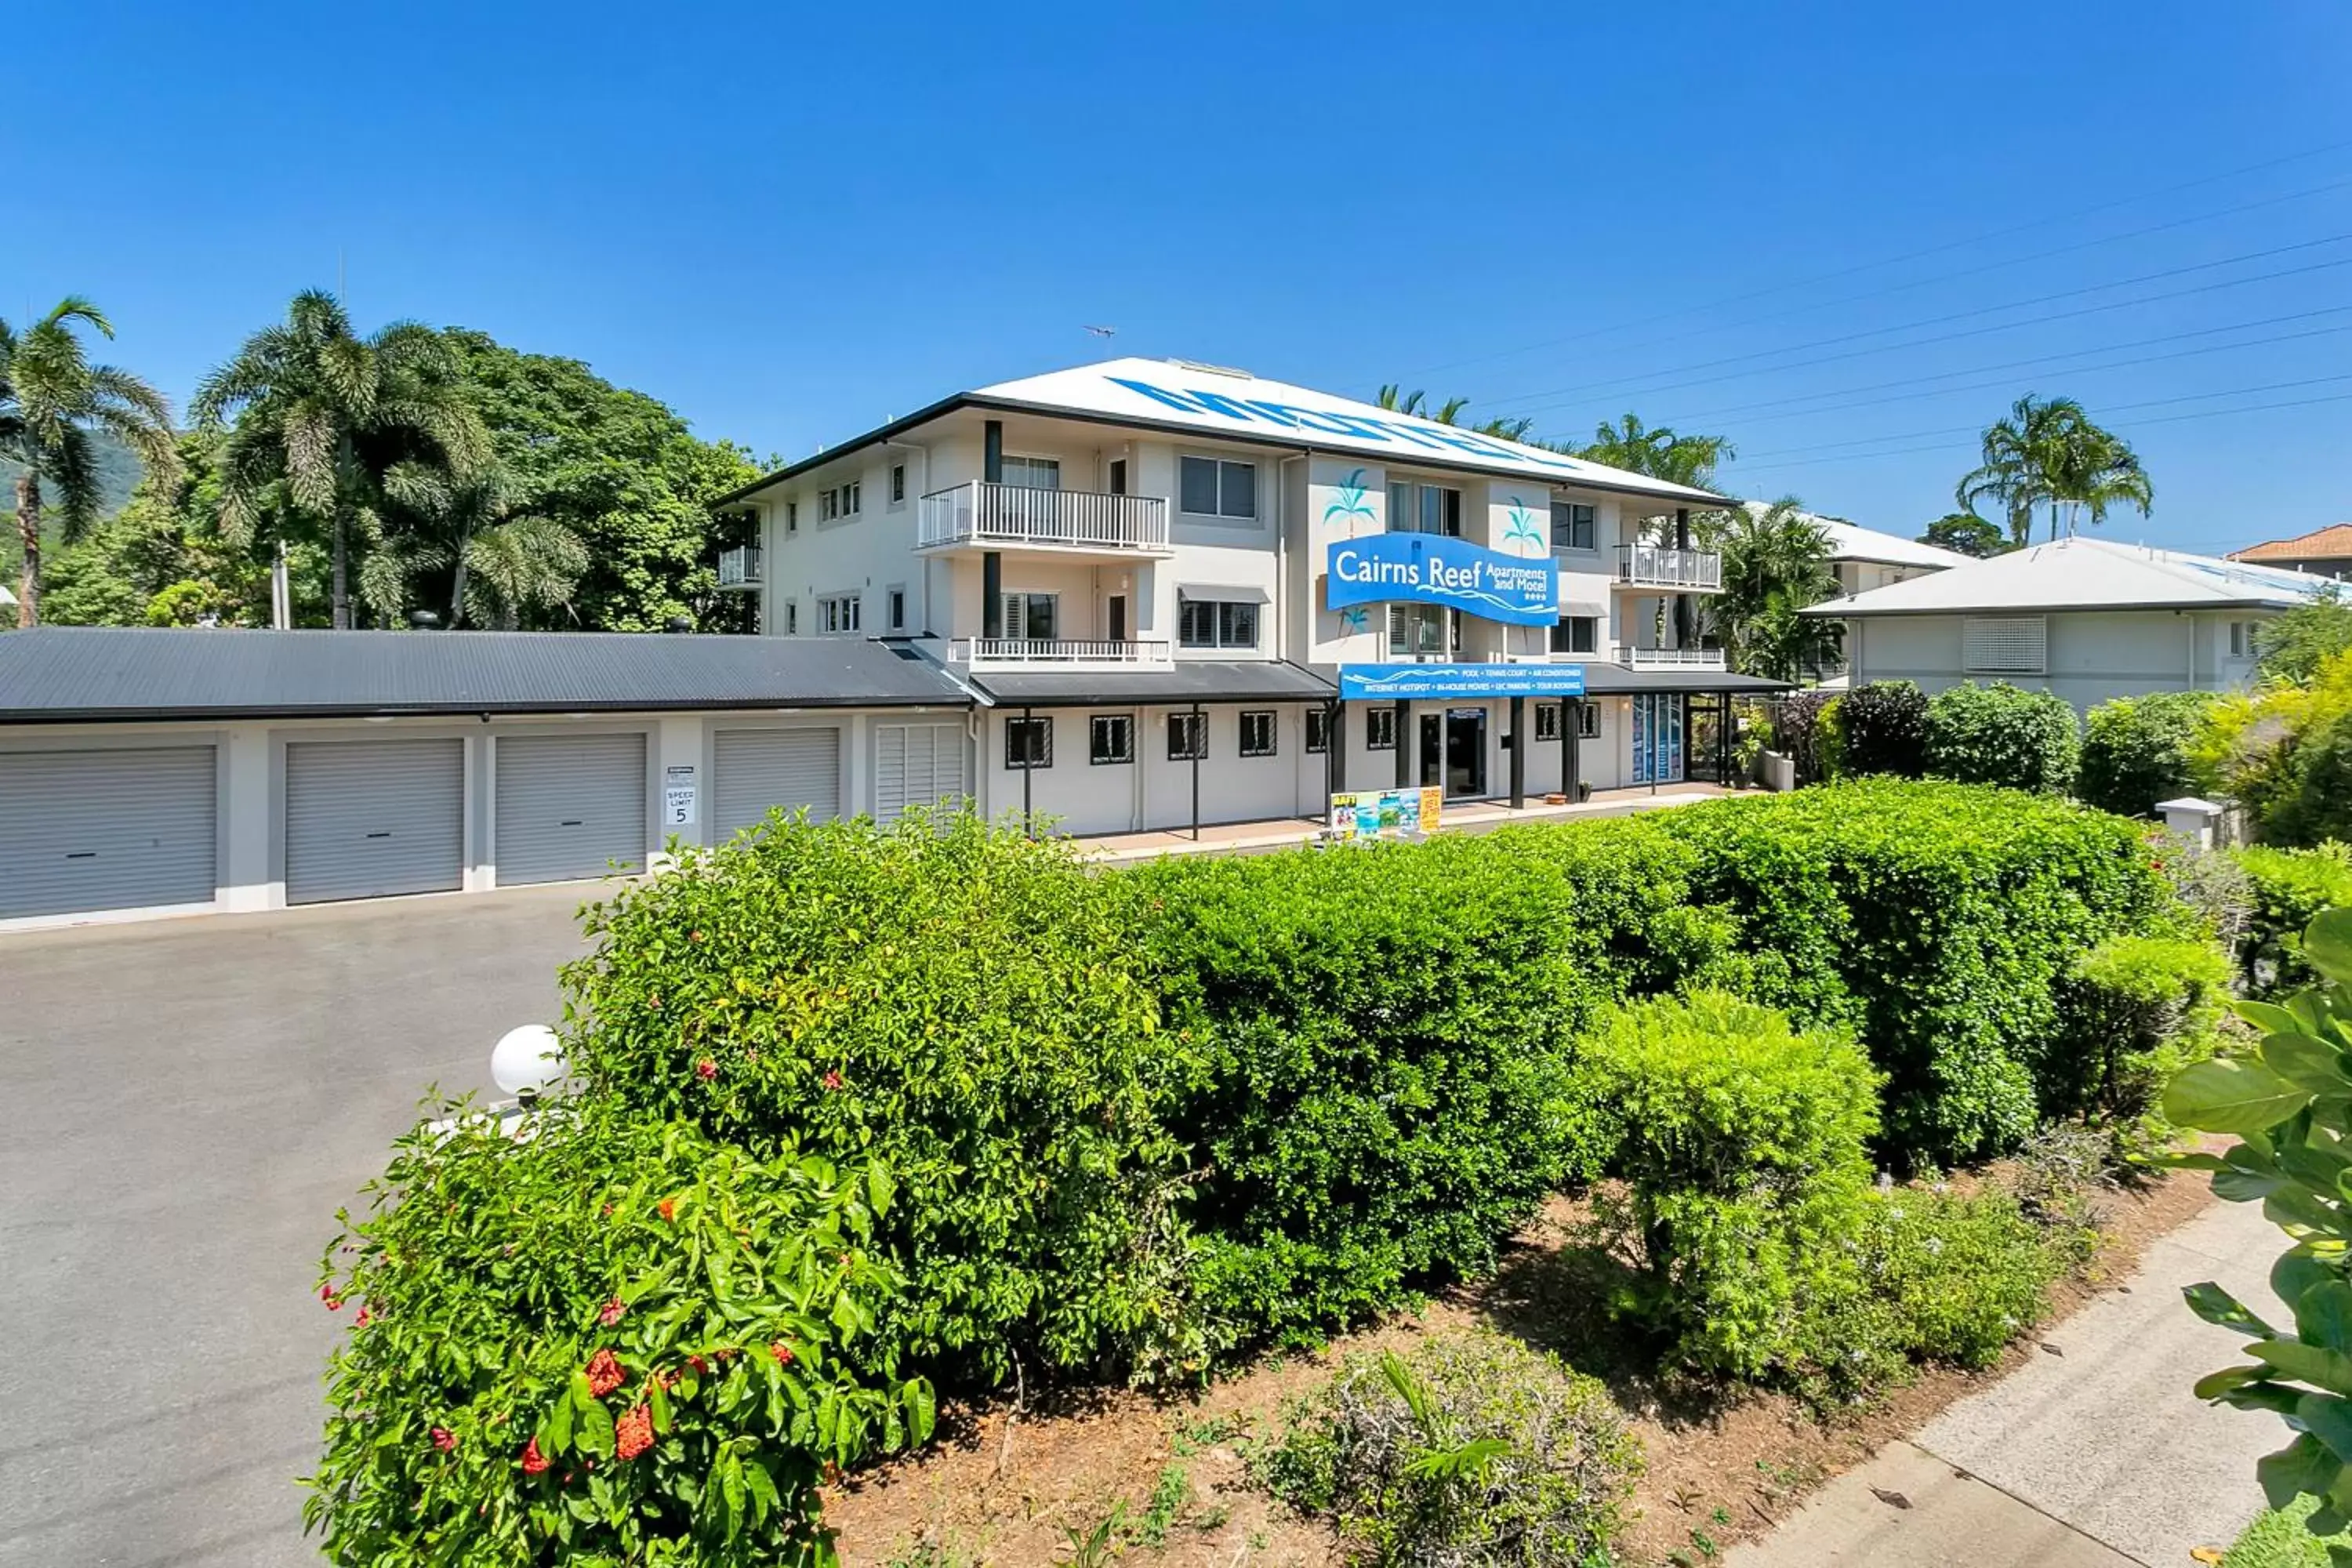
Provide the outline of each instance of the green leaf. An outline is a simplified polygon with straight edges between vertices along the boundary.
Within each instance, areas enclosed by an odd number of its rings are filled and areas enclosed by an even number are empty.
[[[2210,1131],[2241,1133],[2261,1131],[2284,1121],[2308,1104],[2314,1096],[2259,1062],[2217,1058],[2196,1064],[2173,1078],[2164,1093],[2163,1110],[2167,1118],[2179,1125]]]
[[[2251,1171],[2233,1164],[2226,1164],[2211,1177],[2211,1189],[2217,1196],[2230,1202],[2252,1202],[2265,1199],[2288,1183],[2284,1176],[2276,1173]]]
[[[2182,1294],[2189,1309],[2206,1321],[2243,1333],[2274,1339],[2278,1332],[2215,1282],[2206,1281],[2185,1288]]]
[[[2333,1351],[2352,1352],[2352,1286],[2340,1279],[2331,1279],[2307,1289],[2293,1304],[2299,1335],[2303,1340]]]
[[[588,1408],[580,1413],[576,1444],[582,1450],[598,1457],[608,1457],[614,1451],[614,1418],[602,1404],[592,1401]]]
[[[2284,1006],[2264,1002],[2246,1000],[2234,1000],[2228,1005],[2231,1011],[2266,1034],[2301,1032],[2302,1022]]]
[[[2298,1030],[2268,1034],[2258,1047],[2263,1063],[2294,1083],[2311,1089],[2315,1094],[2344,1094],[2352,1091],[2352,1077],[2347,1076],[2339,1051],[2326,1041]]]
[[[2269,1275],[2269,1282],[2273,1292],[2281,1300],[2293,1306],[2309,1290],[2324,1283],[2339,1279],[2337,1273],[2305,1249],[2298,1247],[2283,1254],[2273,1264]]]
[[[2260,1458],[2256,1466],[2257,1478],[2272,1508],[2286,1509],[2300,1494],[2324,1498],[2343,1467],[2318,1438],[2305,1432],[2287,1447]]]
[[[551,1457],[569,1452],[572,1432],[574,1405],[572,1398],[566,1397],[557,1400],[544,1420],[539,1433],[542,1452]]]
[[[671,1405],[667,1391],[658,1377],[647,1379],[647,1401],[652,1420],[656,1433],[667,1433],[672,1427]]]
[[[2267,1413],[2292,1417],[2305,1392],[2291,1385],[2269,1381],[2259,1381],[2227,1389],[2219,1395],[2219,1403],[2234,1409]]]
[[[929,1441],[934,1430],[936,1415],[936,1398],[930,1384],[923,1378],[908,1379],[900,1391],[901,1403],[904,1406],[913,1443],[919,1445]]]
[[[2303,957],[2311,966],[2330,981],[2352,984],[2352,909],[2331,909],[2315,915],[2303,934]]]
[[[2318,1438],[2339,1463],[2346,1462],[2347,1455],[2352,1455],[2352,1402],[2336,1395],[2312,1394],[2304,1395],[2297,1403],[2295,1419],[2308,1434]]]
[[[2271,1369],[2259,1364],[2230,1367],[2207,1374],[2193,1385],[2192,1392],[2198,1398],[2210,1401],[2219,1399],[2229,1391],[2268,1378]]]
[[[2311,1383],[2329,1392],[2352,1393],[2352,1356],[2290,1339],[2270,1339],[2252,1342],[2247,1352],[2289,1377]]]
[[[755,1505],[755,1518],[761,1518],[782,1507],[780,1495],[772,1477],[763,1463],[755,1457],[744,1460],[742,1472],[750,1495]]]

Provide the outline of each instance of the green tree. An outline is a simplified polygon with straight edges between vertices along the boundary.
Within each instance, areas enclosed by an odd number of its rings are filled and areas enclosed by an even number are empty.
[[[212,624],[257,626],[268,624],[270,612],[269,566],[250,549],[232,545],[218,531],[219,486],[213,460],[217,438],[193,431],[180,436],[175,469],[142,478],[121,510],[52,558],[44,592],[43,618],[56,624],[122,626]],[[289,563],[295,579],[323,602],[323,560],[308,548],[295,552]]]
[[[2347,601],[2339,586],[2330,584],[2308,602],[2260,624],[2255,641],[2261,674],[2265,678],[2301,684],[2310,682],[2326,658],[2352,649],[2352,601]]]
[[[441,490],[481,482],[492,463],[488,435],[464,385],[464,363],[440,333],[417,322],[396,322],[362,339],[337,299],[311,289],[294,298],[286,321],[253,334],[230,362],[206,375],[194,407],[204,427],[227,430],[220,457],[222,531],[232,542],[323,540],[330,555],[332,624],[351,626],[352,547],[376,544],[406,511],[413,518]],[[370,607],[387,622],[401,609],[395,575],[380,572],[369,578]]]
[[[2005,509],[2012,546],[2021,546],[2030,541],[2034,507],[2048,502],[2051,539],[2058,539],[2062,516],[2070,520],[2086,507],[2094,526],[2103,521],[2108,506],[2129,503],[2145,514],[2153,502],[2152,484],[2126,442],[2095,424],[2078,402],[2064,396],[2043,400],[2028,394],[1982,433],[1979,466],[1962,478],[1955,490],[1958,506],[1971,514],[1981,499],[1998,501]]]
[[[1402,393],[1399,384],[1383,384],[1375,399],[1377,406],[1450,426],[1458,426],[1471,400],[1459,396],[1453,397],[1433,410],[1427,405],[1423,391]],[[1535,421],[1529,416],[1498,416],[1467,427],[1475,433],[1513,441],[1526,441]]]
[[[86,327],[110,340],[114,331],[109,320],[89,300],[70,295],[20,333],[0,320],[0,454],[16,461],[15,497],[21,551],[18,626],[37,625],[42,580],[44,485],[53,488],[65,540],[76,540],[96,521],[100,503],[98,435],[110,434],[139,454],[152,472],[168,473],[177,460],[169,406],[146,382],[119,368],[89,363],[76,328]]]
[[[1928,524],[1918,538],[1918,542],[1979,558],[1988,558],[2006,552],[2013,547],[2000,527],[1969,510],[1948,514]]]
[[[1833,662],[1842,647],[1843,628],[1834,619],[1800,615],[1801,609],[1836,595],[1839,589],[1827,531],[1802,513],[1792,496],[1759,510],[1745,508],[1732,512],[1713,536],[1723,559],[1722,593],[1711,601],[1707,610],[1738,671],[1793,681],[1802,670]]]
[[[1597,427],[1594,440],[1571,454],[1597,463],[1697,489],[1713,489],[1718,466],[1734,458],[1737,453],[1729,438],[1719,436],[1681,436],[1669,427],[1647,428],[1637,416],[1627,412],[1615,427],[1604,423]]]

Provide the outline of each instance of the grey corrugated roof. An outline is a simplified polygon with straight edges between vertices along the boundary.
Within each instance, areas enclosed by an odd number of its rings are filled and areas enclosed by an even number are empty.
[[[974,672],[972,681],[1001,707],[1029,705],[1085,706],[1164,706],[1202,701],[1327,701],[1337,694],[1334,685],[1303,668],[1282,660],[1229,661],[1177,660],[1172,668],[1149,671],[1095,673],[1051,671]]]
[[[936,666],[874,642],[848,639],[649,634],[182,629],[42,627],[0,635],[0,722],[299,717],[933,705],[971,706],[972,697]]]

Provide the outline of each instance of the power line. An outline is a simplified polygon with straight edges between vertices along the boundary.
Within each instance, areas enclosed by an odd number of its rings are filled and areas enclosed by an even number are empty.
[[[1826,347],[2079,297],[2341,243],[2352,239],[2351,232],[2123,279],[1878,328],[1652,372],[1648,375],[1673,375],[1693,371],[1748,363]],[[2267,280],[2347,264],[2338,261],[2258,275],[2247,279],[2225,280],[2194,289],[2144,297],[2139,300],[2116,302],[2083,311],[2060,313],[1983,329],[1995,331],[2086,313],[2180,297],[2185,294]],[[1553,397],[1571,401],[1586,394],[1616,387],[1639,395],[1673,388],[1623,388],[1614,380],[1496,399],[1497,404],[1519,403],[1532,397]],[[1904,347],[1945,341],[1963,333],[1887,346]],[[1538,407],[1562,406],[1565,403],[1554,403]],[[1800,363],[1805,364],[1829,362],[1818,360]],[[1698,384],[1702,383],[1684,383],[1677,385]]]
[[[1831,281],[2095,215],[2143,201],[2235,178],[2352,147],[2351,139],[2075,210],[1993,230],[1705,303],[1678,308],[1635,320],[1538,342],[1426,366],[1402,374],[1421,375],[1557,347],[1618,331]]]

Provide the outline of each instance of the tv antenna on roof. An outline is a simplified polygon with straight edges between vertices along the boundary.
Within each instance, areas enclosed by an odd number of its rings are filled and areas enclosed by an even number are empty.
[[[1092,335],[1108,339],[1115,335],[1117,329],[1113,326],[1087,324],[1083,326],[1083,331]]]

